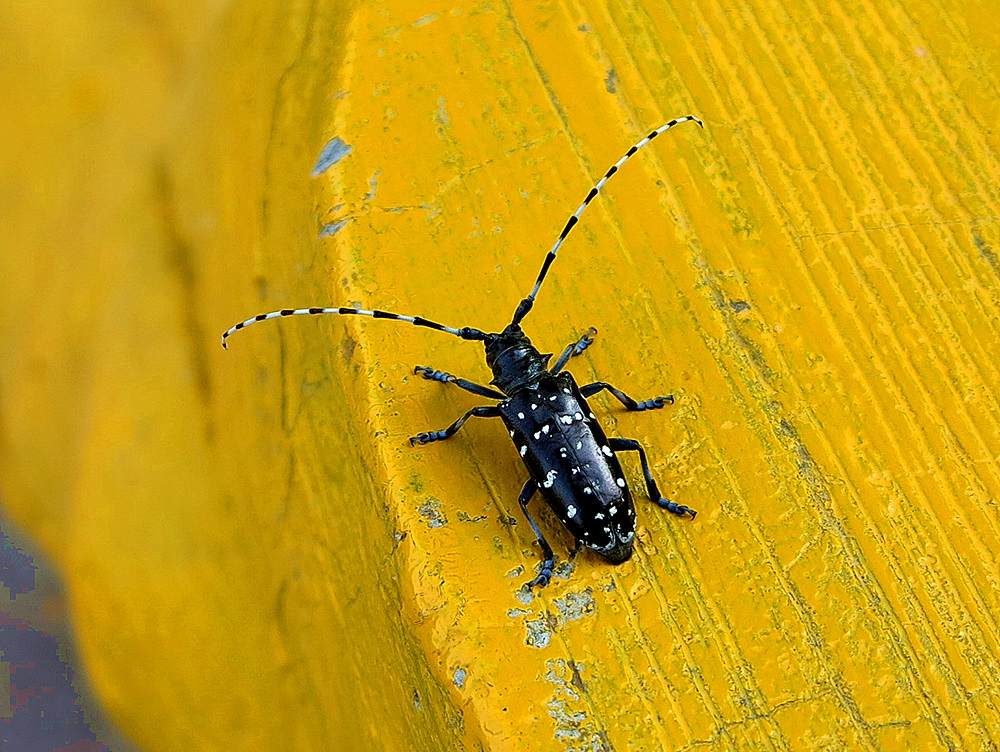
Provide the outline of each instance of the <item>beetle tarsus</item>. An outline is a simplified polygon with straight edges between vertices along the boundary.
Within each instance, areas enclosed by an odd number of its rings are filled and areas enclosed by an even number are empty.
[[[676,503],[664,498],[660,498],[656,503],[665,510],[679,516],[690,516],[690,519],[695,519],[697,512],[685,506]]]
[[[424,432],[410,438],[409,442],[411,446],[427,444],[447,438],[447,433],[444,429],[439,431]]]
[[[414,373],[420,373],[425,379],[438,381],[444,383],[454,382],[455,378],[453,375],[424,366],[418,366],[414,368]]]
[[[588,330],[575,345],[572,356],[575,357],[579,355],[594,343],[594,337],[597,333],[598,330],[594,327],[590,327]]]
[[[544,587],[548,585],[552,577],[554,569],[554,559],[546,559],[542,566],[538,575],[533,580],[526,584],[526,588],[530,590],[535,587]]]
[[[654,398],[637,403],[635,409],[637,411],[642,411],[663,408],[665,405],[674,403],[674,399],[673,395],[666,395],[666,396]]]
[[[594,343],[594,337],[597,333],[597,329],[591,326],[586,333],[577,341],[567,346],[550,370],[550,374],[557,374],[566,364],[570,358],[578,356],[581,354]]]

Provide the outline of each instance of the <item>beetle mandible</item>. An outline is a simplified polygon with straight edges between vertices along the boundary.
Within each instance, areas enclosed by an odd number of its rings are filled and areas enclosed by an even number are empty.
[[[546,586],[553,574],[556,558],[527,506],[538,490],[577,542],[575,552],[585,545],[613,564],[624,562],[632,556],[635,532],[635,506],[616,453],[638,451],[648,494],[652,501],[673,514],[695,518],[696,511],[661,497],[642,446],[636,440],[607,437],[585,400],[606,389],[630,411],[658,409],[674,401],[671,395],[637,402],[610,384],[599,382],[581,386],[562,368],[593,343],[594,328],[566,347],[551,368],[547,365],[553,355],[538,352],[520,326],[531,308],[558,250],[591,201],[626,161],[658,135],[683,122],[692,121],[703,127],[702,121],[692,115],[671,120],[636,143],[599,180],[567,222],[544,261],[531,293],[519,303],[511,322],[500,333],[487,333],[471,327],[451,328],[424,318],[376,310],[369,311],[350,307],[287,309],[261,314],[233,326],[222,335],[222,347],[227,348],[227,338],[240,329],[262,320],[295,315],[358,315],[406,322],[484,343],[486,363],[494,375],[490,388],[422,365],[414,369],[426,379],[452,384],[476,395],[501,400],[497,404],[473,408],[445,429],[421,433],[409,439],[412,445],[441,441],[454,435],[470,417],[499,417],[503,421],[530,475],[518,500],[542,550],[543,562],[537,575],[526,587]]]

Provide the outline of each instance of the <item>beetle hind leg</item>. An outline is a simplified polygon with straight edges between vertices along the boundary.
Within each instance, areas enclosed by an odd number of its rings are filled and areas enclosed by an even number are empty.
[[[666,405],[674,403],[673,395],[658,397],[638,402],[613,386],[605,382],[597,382],[579,387],[584,397],[588,398],[604,390],[608,391],[630,411],[642,411],[662,408]]]
[[[526,585],[529,590],[534,587],[544,587],[550,582],[555,566],[555,558],[552,550],[527,508],[527,505],[538,489],[538,485],[533,479],[529,479],[524,485],[519,498],[519,503],[531,527],[542,550],[543,562],[538,575]]]
[[[609,439],[609,447],[613,452],[624,451],[638,451],[646,484],[647,490],[651,500],[662,508],[676,515],[683,517],[688,516],[693,520],[696,516],[696,511],[662,497],[650,470],[645,452],[637,440],[620,439]]]

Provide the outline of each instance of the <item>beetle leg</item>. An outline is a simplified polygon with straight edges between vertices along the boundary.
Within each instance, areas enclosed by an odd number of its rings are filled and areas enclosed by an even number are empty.
[[[597,333],[596,328],[591,327],[578,341],[567,346],[554,365],[550,370],[550,374],[556,374],[563,368],[571,357],[578,356],[592,344]]]
[[[543,562],[538,575],[525,586],[529,589],[536,586],[543,587],[549,583],[555,566],[555,560],[553,552],[527,508],[527,505],[538,489],[538,485],[535,480],[529,479],[525,484],[520,494],[519,503],[534,533],[543,553]]]
[[[420,373],[425,379],[454,384],[460,388],[480,396],[489,397],[499,399],[504,399],[505,395],[498,391],[454,376],[450,374],[423,366],[416,366],[413,373]]]
[[[482,406],[471,409],[462,417],[447,428],[442,430],[421,433],[409,439],[411,446],[418,444],[425,444],[446,439],[458,431],[470,417],[500,417],[499,407],[494,406]]]
[[[583,541],[580,539],[576,539],[575,544],[573,551],[569,554],[569,561],[573,561],[582,549],[583,547]]]
[[[690,515],[691,519],[695,518],[697,512],[685,506],[680,505],[666,499],[661,496],[656,483],[652,476],[645,452],[637,440],[615,438],[609,440],[609,448],[614,452],[635,450],[639,452],[642,467],[648,493],[651,500],[664,509],[679,516]]]
[[[673,395],[649,399],[641,402],[637,402],[621,391],[606,382],[597,382],[580,387],[581,394],[586,398],[590,397],[605,389],[612,393],[629,411],[642,411],[661,408],[665,405],[674,403]]]

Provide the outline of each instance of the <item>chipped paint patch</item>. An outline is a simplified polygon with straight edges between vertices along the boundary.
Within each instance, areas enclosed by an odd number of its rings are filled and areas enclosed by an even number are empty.
[[[442,510],[440,501],[433,497],[423,503],[418,508],[418,513],[426,522],[429,528],[437,528],[447,524],[447,519]]]
[[[525,605],[530,605],[534,599],[534,593],[529,589],[522,586],[515,592],[514,597],[521,603]]]
[[[338,137],[334,137],[323,148],[311,173],[313,177],[317,177],[348,155],[352,151],[352,147],[347,144]]]
[[[378,179],[382,172],[382,169],[377,169],[369,179],[368,183],[369,185],[369,189],[364,198],[369,201],[374,199],[378,190]],[[392,212],[392,209],[388,210]]]
[[[617,93],[618,74],[613,68],[607,71],[605,78],[605,88],[607,92],[612,94]]]
[[[534,619],[527,620],[525,624],[527,632],[526,640],[525,641],[527,645],[537,648],[545,648],[549,646],[552,636],[552,628],[547,614]]]
[[[444,97],[439,97],[437,103],[438,105],[435,117],[440,126],[439,133],[442,133],[444,128],[451,124],[450,116],[448,112],[446,101]]]
[[[564,560],[557,564],[553,572],[553,578],[558,579],[565,580],[569,580],[575,570],[576,566],[574,561]]]
[[[551,698],[546,704],[547,711],[556,723],[555,738],[562,743],[566,752],[579,752],[611,749],[606,733],[593,722],[588,715],[589,705],[585,696],[587,692],[582,676],[585,669],[582,663],[560,659],[553,659],[546,662],[547,672],[544,679],[554,686]]]
[[[319,234],[320,239],[321,238],[334,235],[352,220],[348,218],[337,222],[324,225]]]
[[[582,593],[569,593],[563,598],[557,598],[552,602],[560,617],[560,622],[573,621],[596,614],[596,604],[594,600],[592,588],[588,587]]]

